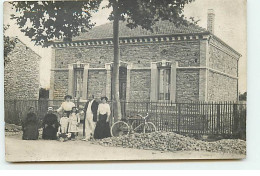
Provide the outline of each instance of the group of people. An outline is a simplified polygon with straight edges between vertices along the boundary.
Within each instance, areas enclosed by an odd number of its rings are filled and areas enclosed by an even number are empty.
[[[101,103],[99,103],[95,100],[93,95],[90,96],[82,111],[78,113],[78,109],[72,101],[72,97],[70,95],[66,95],[63,100],[65,100],[57,111],[61,116],[61,118],[58,118],[54,111],[52,107],[48,107],[48,111],[43,120],[41,125],[43,129],[42,137],[43,139],[54,140],[58,139],[64,141],[69,139],[73,140],[77,139],[78,133],[79,133],[80,115],[84,115],[83,126],[83,139],[81,140],[87,141],[93,139],[100,139],[112,136],[110,133],[109,119],[111,113],[109,104],[107,103],[108,99],[107,97],[101,97]],[[29,112],[26,117],[22,124],[23,130],[23,140],[34,140],[38,139],[39,133],[39,121],[36,114],[34,112],[34,108],[30,106]]]

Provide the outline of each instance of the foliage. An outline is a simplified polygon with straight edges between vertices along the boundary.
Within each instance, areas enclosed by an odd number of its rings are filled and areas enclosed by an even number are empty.
[[[98,11],[98,9],[102,0],[87,0],[85,1],[79,1],[75,2],[67,1],[30,1],[10,2],[17,13],[12,15],[12,19],[15,19],[22,32],[32,40],[37,45],[46,45],[49,41],[54,39],[69,38],[79,35],[81,32],[85,32],[92,28],[95,25],[91,21],[92,14]],[[183,15],[183,6],[195,0],[116,0],[109,0],[108,5],[103,8],[117,7],[118,13],[120,16],[119,20],[127,21],[127,26],[131,28],[137,27],[139,25],[144,28],[152,31],[152,26],[159,20],[168,20],[172,22],[176,25],[188,25],[189,23]],[[110,21],[114,19],[114,9],[109,16]],[[195,22],[193,18],[189,18],[194,22]]]
[[[247,92],[244,92],[242,95],[240,92],[239,97],[239,101],[246,101],[247,99]]]
[[[71,1],[30,1],[10,2],[18,13],[11,15],[12,19],[15,19],[22,32],[32,40],[37,45],[45,45],[49,41],[53,39],[68,38],[78,35],[84,29],[91,29],[95,24],[90,21],[91,16],[91,12],[95,12],[98,8],[101,0],[86,0],[84,1],[79,1],[75,2]]]
[[[194,1],[195,0],[119,0],[117,5],[120,16],[120,20],[127,21],[127,26],[131,28],[135,28],[139,25],[148,30],[153,30],[152,27],[157,21],[162,20],[168,20],[173,23],[177,26],[182,25],[189,25],[190,23],[188,22],[183,14],[183,10],[185,5]],[[116,0],[109,0],[107,7],[111,7],[115,4]],[[114,15],[112,11],[109,17],[110,21],[114,19]],[[197,23],[191,16],[190,21]]]
[[[16,38],[13,38],[5,35],[5,31],[9,28],[9,24],[8,26],[4,26],[4,65],[6,65],[9,61],[10,63],[10,58],[7,57],[8,55],[15,47],[17,40]]]

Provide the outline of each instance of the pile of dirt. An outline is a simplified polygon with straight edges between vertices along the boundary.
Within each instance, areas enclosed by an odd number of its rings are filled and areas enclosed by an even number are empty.
[[[170,151],[198,151],[219,152],[239,154],[246,154],[246,141],[241,140],[237,139],[224,139],[217,141],[213,142],[209,142],[193,139],[195,138],[186,137],[182,135],[171,132],[154,132],[152,133],[147,133],[145,134],[141,133],[141,134],[137,133],[124,136],[107,138],[100,140],[96,140],[97,143],[104,146],[114,146],[131,148],[151,150]]]
[[[14,124],[11,124],[5,123],[5,131],[8,132],[18,132],[22,131],[22,127]]]

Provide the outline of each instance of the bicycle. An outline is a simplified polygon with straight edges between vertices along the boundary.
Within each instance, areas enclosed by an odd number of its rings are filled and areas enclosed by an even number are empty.
[[[130,125],[129,120],[125,119],[114,123],[110,129],[112,137],[116,137],[124,135],[128,135],[130,133],[136,133],[140,132],[147,133],[155,132],[156,130],[156,126],[151,122],[147,122],[147,119],[149,115],[147,112],[146,116],[143,116],[139,114],[137,116],[141,117],[142,121],[139,125],[138,122],[138,120],[134,120]],[[128,122],[125,122],[126,121]]]

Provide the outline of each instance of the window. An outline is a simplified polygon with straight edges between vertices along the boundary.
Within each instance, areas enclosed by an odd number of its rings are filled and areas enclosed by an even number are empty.
[[[83,83],[83,71],[85,71],[81,68],[75,68],[74,71],[74,97],[78,97],[76,98],[82,97]]]
[[[171,81],[170,83],[171,78],[170,80],[171,71],[170,68],[166,67],[160,67],[162,68],[158,68],[158,77],[159,75],[158,82],[158,100],[170,100],[170,89],[171,85],[170,87]]]

